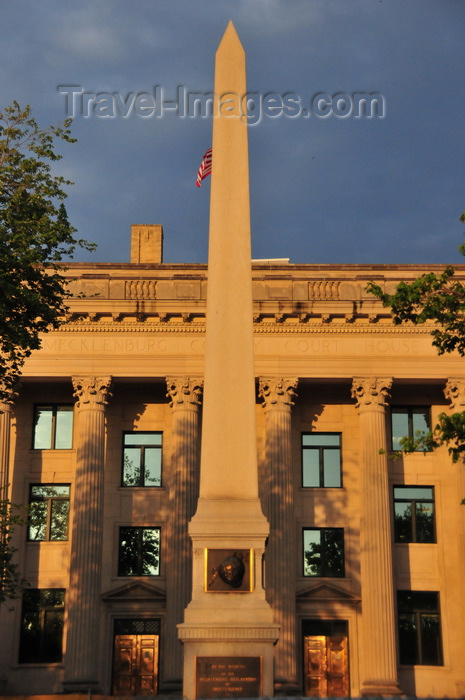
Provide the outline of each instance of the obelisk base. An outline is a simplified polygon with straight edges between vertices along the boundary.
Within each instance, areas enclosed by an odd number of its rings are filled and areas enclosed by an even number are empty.
[[[189,700],[199,697],[245,697],[273,696],[274,692],[273,649],[279,634],[279,626],[273,622],[273,611],[266,600],[262,580],[262,564],[265,540],[268,535],[269,526],[261,511],[259,499],[200,499],[197,512],[188,526],[193,545],[193,586],[192,599],[185,611],[184,623],[178,625],[178,635],[184,647],[183,696]],[[234,572],[234,561],[240,572]]]

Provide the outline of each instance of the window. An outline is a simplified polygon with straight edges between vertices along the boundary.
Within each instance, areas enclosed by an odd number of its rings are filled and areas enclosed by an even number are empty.
[[[404,437],[408,437],[414,439],[422,436],[430,432],[430,408],[424,407],[392,407],[391,412],[391,428],[392,450],[397,451],[401,450],[400,440]]]
[[[439,596],[438,592],[420,591],[409,591],[399,590],[397,594],[399,643],[400,663],[407,665],[442,665],[442,653],[439,606]]]
[[[131,433],[125,433],[123,437],[123,454],[122,485],[128,487],[134,487],[161,486],[162,433],[133,432]]]
[[[73,405],[40,405],[35,407],[33,445],[33,449],[72,449],[73,420]]]
[[[70,486],[65,484],[38,484],[30,486],[28,529],[27,536],[29,541],[59,541],[68,539],[69,502]]]
[[[343,528],[305,528],[303,531],[303,560],[304,576],[333,577],[344,577],[344,532]]]
[[[302,485],[305,487],[341,487],[341,438],[340,434],[332,433],[304,433],[302,436]]]
[[[394,526],[395,542],[402,543],[432,543],[436,541],[435,534],[434,511],[434,494],[433,487],[407,486],[395,486],[394,491]]]
[[[160,528],[146,527],[121,527],[119,538],[119,551],[118,576],[157,576],[160,572]]]
[[[30,589],[23,592],[23,596],[19,659],[19,663],[53,663],[62,661],[62,643],[64,616],[64,609],[65,589]]]

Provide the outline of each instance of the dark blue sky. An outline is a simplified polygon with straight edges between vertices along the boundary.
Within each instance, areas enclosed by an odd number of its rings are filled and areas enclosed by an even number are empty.
[[[328,115],[264,117],[249,129],[253,256],[258,257],[289,257],[293,263],[414,263],[463,262],[457,250],[465,231],[458,218],[465,208],[465,2],[461,0],[108,0],[2,0],[2,61],[0,76],[2,107],[14,100],[31,105],[40,125],[55,123],[65,118],[65,97],[57,87],[74,85],[88,93],[152,94],[156,85],[163,88],[165,100],[174,100],[179,85],[187,92],[207,93],[213,89],[214,54],[230,18],[234,23],[247,55],[248,89],[260,95],[294,93],[306,107],[315,95],[378,93],[384,97],[384,118]],[[61,146],[60,172],[74,181],[66,206],[79,236],[99,243],[96,254],[78,253],[77,260],[127,262],[131,223],[162,223],[165,229],[165,262],[206,262],[210,181],[199,189],[194,184],[202,154],[211,142],[211,118],[182,118],[173,111],[162,116],[99,117],[92,108],[87,118],[76,108],[73,128],[78,144]]]

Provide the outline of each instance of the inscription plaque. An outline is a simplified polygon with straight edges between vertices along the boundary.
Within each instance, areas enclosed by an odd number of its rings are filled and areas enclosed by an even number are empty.
[[[215,657],[196,657],[196,698],[202,698],[261,697],[261,657],[237,657]]]

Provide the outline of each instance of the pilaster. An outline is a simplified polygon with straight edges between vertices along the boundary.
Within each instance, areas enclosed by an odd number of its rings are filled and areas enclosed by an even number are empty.
[[[16,397],[16,392],[10,391],[7,399],[0,401],[0,499],[6,499],[8,496],[8,488],[10,476],[9,470],[10,454],[11,420],[13,409],[13,403]]]
[[[392,557],[392,538],[390,514],[385,410],[387,397],[392,384],[392,378],[360,377],[353,379],[352,396],[357,402],[361,440],[361,455],[360,464],[362,479],[361,502],[361,549],[362,627],[363,631],[362,642],[362,695],[392,696],[401,694],[397,678],[396,643]]]
[[[111,376],[72,377],[73,385],[77,399],[76,408],[77,437],[76,442],[76,467],[70,573],[70,583],[67,597],[68,619],[65,686],[67,692],[89,692],[98,688],[100,679],[99,637],[103,520],[104,453],[105,443],[105,410],[110,393]]]
[[[167,377],[167,392],[172,410],[172,432],[173,448],[171,460],[170,507],[169,511],[171,515],[168,534],[170,557],[167,573],[167,617],[165,667],[165,682],[171,686],[182,686],[182,672],[183,656],[177,633],[176,625],[182,622],[184,609],[190,600],[192,587],[192,546],[188,531],[188,523],[194,514],[197,502],[199,486],[200,439],[199,416],[203,383],[201,379],[190,377]]]
[[[291,412],[298,382],[297,378],[272,377],[259,379],[259,393],[266,416],[266,464],[268,512],[270,531],[265,560],[266,564],[265,583],[266,596],[274,612],[274,620],[280,627],[280,636],[275,651],[275,689],[281,693],[292,694],[297,690],[295,598],[295,581],[294,492],[292,478]]]

